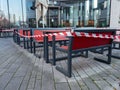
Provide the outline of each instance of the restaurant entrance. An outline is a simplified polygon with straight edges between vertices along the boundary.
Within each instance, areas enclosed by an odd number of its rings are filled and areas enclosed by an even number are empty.
[[[59,21],[60,15],[60,14],[59,10],[60,12],[59,7],[56,6],[52,7],[51,5],[48,9],[47,19],[47,23],[48,27],[58,27],[59,26],[59,22],[60,20]]]

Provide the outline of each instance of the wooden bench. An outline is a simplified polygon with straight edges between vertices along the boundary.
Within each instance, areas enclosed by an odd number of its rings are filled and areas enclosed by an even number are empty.
[[[105,63],[110,64],[111,62],[111,51],[112,39],[101,38],[87,37],[82,36],[84,37],[74,36],[74,37],[72,36],[67,37],[69,38],[69,44],[66,46],[56,47],[54,43],[54,46],[55,50],[58,50],[62,52],[67,53],[67,70],[64,68],[57,66],[56,67],[57,71],[58,70],[67,76],[70,77],[72,76],[72,54],[76,54],[77,52],[86,51],[99,48],[104,47],[108,47],[108,57],[107,55],[108,59],[107,60],[97,59],[99,58],[94,58],[95,60]],[[102,34],[109,35],[113,35],[115,31],[112,29],[110,30],[89,30],[87,31],[95,34]],[[86,30],[83,30],[79,31],[81,30],[77,31],[76,29],[76,32],[86,32]],[[55,53],[53,54],[54,56],[53,55],[55,61],[56,60],[57,60]],[[53,41],[55,41],[54,39]]]
[[[36,54],[36,48],[44,47],[44,37],[42,36],[43,34],[42,30],[38,30],[36,28],[33,32],[33,35],[36,37],[33,37],[33,52],[36,56],[40,58],[41,56]],[[36,43],[38,44],[40,45],[36,45]]]
[[[120,50],[120,29],[116,31],[116,36],[117,38],[113,40],[113,42],[112,49]],[[116,58],[120,59],[120,56],[116,55],[112,55],[114,54],[110,55],[115,58]],[[114,50],[112,50],[112,51],[113,51]]]
[[[17,44],[20,45],[21,45],[21,42],[23,42],[24,49],[28,49],[30,46],[29,45],[29,41],[31,44],[31,39],[33,39],[29,36],[32,36],[32,30],[28,28],[24,29],[15,29],[14,32],[14,36],[13,34],[14,42],[15,40]],[[28,37],[25,37],[26,36]]]
[[[33,42],[33,47],[34,47],[33,51],[36,56],[40,57],[40,55],[36,55],[36,48],[39,47],[43,47],[44,49],[44,55],[43,56],[47,63],[48,57],[48,46],[50,46],[52,41],[52,37],[48,35],[49,36],[44,36],[40,37],[39,35],[51,34],[55,32],[57,33],[61,32],[65,32],[65,30],[54,30],[50,29],[52,30],[34,30],[34,34],[32,35],[37,36],[39,37],[34,37]],[[61,41],[64,39],[62,37],[58,37],[57,40],[61,45]],[[49,39],[46,43],[46,38],[50,38]],[[40,45],[36,46],[36,44],[37,43]],[[68,30],[67,29],[67,31],[68,31]],[[46,47],[46,45],[47,45],[47,46]]]

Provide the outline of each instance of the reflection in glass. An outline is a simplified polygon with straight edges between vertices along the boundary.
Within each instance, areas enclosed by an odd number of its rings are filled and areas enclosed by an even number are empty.
[[[70,1],[69,0],[67,1],[62,2],[61,0],[61,6],[59,6],[63,8],[61,9],[60,10],[60,24],[63,26],[67,26],[82,27],[102,27],[109,26],[110,10],[110,1],[112,0],[74,0]]]
[[[84,25],[87,26],[88,25],[89,15],[89,0],[86,0],[85,3],[85,20],[84,18],[85,22]]]

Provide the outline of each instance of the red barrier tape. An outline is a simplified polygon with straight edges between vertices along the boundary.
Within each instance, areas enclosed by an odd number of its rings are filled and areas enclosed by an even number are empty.
[[[58,33],[52,33],[46,34],[36,35],[28,36],[21,34],[17,32],[14,32],[23,37],[29,38],[34,37],[32,38],[37,37],[52,36],[59,36],[57,35],[66,36],[72,36],[71,32]]]
[[[0,30],[3,32],[13,32],[15,30],[11,29],[9,30]]]
[[[37,37],[52,36],[54,35],[55,36],[59,36],[57,35],[62,36],[73,36],[86,37],[100,38],[111,39],[117,39],[118,40],[119,39],[120,41],[120,35],[115,35],[114,37],[114,35],[100,34],[92,33],[78,32],[72,32],[74,33],[68,32],[66,32],[62,33],[64,32],[58,33],[54,33],[46,34],[38,35],[28,36],[21,34],[17,32],[16,31],[17,34],[23,37],[27,38],[31,38],[32,36],[32,38]]]

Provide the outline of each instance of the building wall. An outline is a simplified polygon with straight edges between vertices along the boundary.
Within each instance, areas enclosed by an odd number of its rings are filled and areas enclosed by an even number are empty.
[[[34,0],[26,0],[26,16],[27,20],[30,18],[35,18],[35,10],[33,10],[31,9],[32,3]]]
[[[29,27],[35,27],[36,26],[35,23],[36,25],[35,21],[37,20],[35,20],[36,16],[36,14],[35,10],[32,10],[31,7],[33,5],[33,1],[35,0],[26,0],[26,19]]]
[[[78,0],[78,2],[74,1],[76,2],[73,1],[73,3],[69,3],[69,2],[68,0],[67,6],[68,6],[70,10],[70,16],[67,11],[66,13],[66,7],[63,6],[64,9],[63,12],[64,15],[62,16],[64,17],[63,20],[64,21],[69,20],[70,24],[70,26],[77,27],[75,26],[80,27],[109,27],[110,25],[110,1],[112,0],[86,0],[80,1]]]
[[[119,27],[120,25],[120,23],[117,22],[120,22],[120,0],[90,0],[86,0],[85,2],[81,2],[74,3],[69,5],[69,7],[64,7],[64,5],[61,11],[61,18],[59,22],[61,22],[61,25],[64,21],[68,21],[70,24],[70,26],[84,26],[82,27],[87,26],[97,27],[95,26],[102,27]],[[30,9],[31,5],[32,7],[32,2],[35,0],[26,0],[26,11],[27,21],[36,17],[35,12],[35,11]],[[105,6],[107,7],[105,9],[105,7],[102,10],[100,4],[101,4],[102,2],[104,7]],[[89,1],[90,1],[88,5],[89,5],[87,10],[87,4],[86,2]],[[106,1],[107,1],[107,4],[106,5],[103,3]],[[111,1],[111,10],[110,7],[110,1]],[[31,20],[34,22],[35,20]],[[90,21],[90,25],[89,23]],[[93,24],[94,22],[94,26]]]
[[[111,9],[110,22],[110,27],[120,27],[120,23],[118,23],[120,20],[120,0],[111,0]]]

